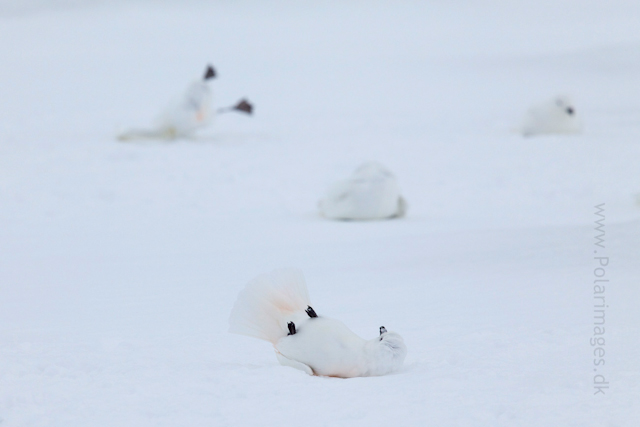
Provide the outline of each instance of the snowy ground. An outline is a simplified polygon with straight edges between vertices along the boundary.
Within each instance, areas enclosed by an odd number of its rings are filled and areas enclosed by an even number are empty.
[[[484,1],[376,2],[129,2],[17,0],[0,2],[0,418],[0,426],[185,426],[268,425],[599,426],[633,426],[640,417],[640,263],[640,24],[640,3],[635,1],[495,2]],[[304,270],[317,313],[341,319],[362,337],[374,337],[381,324],[404,335],[409,351],[404,371],[391,376],[345,380],[312,377],[278,364],[268,343],[227,333],[227,319],[238,291],[257,274],[287,265]],[[147,125],[162,106],[210,61],[220,73],[213,86],[220,106],[247,95],[256,105],[255,117],[225,115],[195,139],[164,143],[120,143],[114,138],[120,130]],[[410,208],[406,219],[363,223],[324,221],[316,215],[316,203],[328,185],[368,159],[380,161],[396,173]],[[510,131],[529,105],[558,93],[570,93],[586,125],[583,136],[523,138]],[[605,356],[594,356],[594,250],[607,257]],[[605,202],[605,249],[595,247],[594,206]],[[609,384],[605,394],[594,395],[593,376],[602,374]]]

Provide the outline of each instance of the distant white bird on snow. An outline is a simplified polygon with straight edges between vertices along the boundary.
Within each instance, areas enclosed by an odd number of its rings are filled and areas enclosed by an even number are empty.
[[[251,114],[253,107],[247,100],[243,99],[234,106],[217,110],[213,108],[213,96],[209,83],[216,75],[215,71],[210,64],[206,69],[203,77],[192,82],[186,89],[182,95],[174,99],[160,115],[154,128],[145,130],[135,129],[126,132],[119,136],[121,140],[153,138],[162,139],[171,139],[179,137],[189,137],[197,130],[207,126],[212,122],[216,114],[233,110]]]
[[[344,220],[368,220],[394,218],[403,216],[406,212],[407,204],[401,194],[395,176],[383,166],[375,162],[368,162],[357,168],[350,178],[336,182],[330,187],[325,196],[318,204],[320,212],[325,218]]]
[[[558,97],[530,108],[526,114],[519,129],[523,136],[531,136],[543,134],[579,134],[582,130],[582,125],[575,108],[570,100],[567,97],[559,96]]]
[[[362,339],[349,329],[341,321],[317,315],[311,304],[303,275],[300,271],[287,269],[261,275],[252,281],[240,292],[229,319],[231,333],[250,336],[271,342],[275,349],[277,358],[280,364],[301,370],[311,375],[315,375],[348,378],[355,377],[384,375],[400,368],[405,358],[407,350],[402,337],[380,326],[380,335],[370,340]]]

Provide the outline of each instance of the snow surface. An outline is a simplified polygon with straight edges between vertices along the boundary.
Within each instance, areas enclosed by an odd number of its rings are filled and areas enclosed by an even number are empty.
[[[376,2],[140,1],[136,2],[5,0],[0,8],[0,426],[198,426],[273,425],[348,426],[367,425],[500,426],[636,426],[640,420],[640,263],[640,2],[587,0]],[[382,377],[347,379],[312,377],[278,364],[269,343],[227,333],[227,320],[238,291],[257,274],[288,265],[304,270],[317,314],[338,318],[364,338],[374,337],[382,325],[403,335],[409,351],[403,372]],[[194,139],[171,142],[121,143],[115,137],[123,129],[145,124],[210,61],[216,67],[215,100],[223,107],[246,95],[256,104],[255,117],[227,114]],[[316,214],[316,203],[329,184],[367,160],[382,161],[397,175],[410,206],[406,219],[363,223],[326,221]],[[531,103],[560,93],[572,95],[586,128],[581,136],[523,138],[511,131]],[[605,203],[606,288],[606,364],[594,373],[593,308],[595,205]],[[593,377],[602,373],[610,383],[605,395],[594,395]]]

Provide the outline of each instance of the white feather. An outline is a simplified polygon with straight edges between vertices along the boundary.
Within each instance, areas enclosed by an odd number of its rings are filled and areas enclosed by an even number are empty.
[[[191,83],[180,97],[173,100],[161,115],[157,121],[160,132],[167,135],[180,136],[188,136],[192,134],[197,130],[210,124],[214,118],[215,112],[212,107],[212,92],[209,86],[209,80],[204,80],[200,79]]]
[[[331,219],[356,220],[366,220],[383,219],[403,216],[406,211],[406,202],[401,196],[395,176],[383,166],[375,162],[370,162],[360,166],[349,179],[338,181],[329,188],[325,196],[319,203],[319,208],[322,215]]]
[[[300,271],[291,269],[281,269],[260,276],[249,282],[239,294],[231,313],[229,321],[230,325],[229,332],[244,335],[250,336],[268,341],[274,344],[288,333],[287,324],[297,314],[303,313],[307,306],[311,305],[303,275]]]
[[[132,129],[119,135],[118,139],[125,141],[139,139],[173,139],[179,137],[191,137],[195,131],[208,125],[212,122],[215,115],[212,92],[209,86],[209,80],[198,79],[192,82],[181,95],[173,99],[156,120],[153,129]]]

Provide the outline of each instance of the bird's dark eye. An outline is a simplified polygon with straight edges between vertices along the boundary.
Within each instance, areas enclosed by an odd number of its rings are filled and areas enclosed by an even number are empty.
[[[574,114],[574,109],[571,107],[567,107],[566,110],[567,114],[572,115]]]

